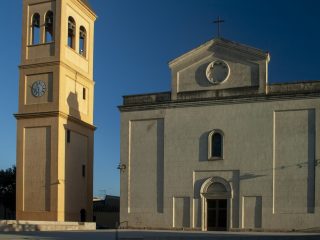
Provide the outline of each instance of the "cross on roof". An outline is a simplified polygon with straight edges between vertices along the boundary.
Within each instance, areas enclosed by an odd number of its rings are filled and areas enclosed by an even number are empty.
[[[220,24],[226,21],[222,20],[221,18],[220,20],[220,16],[218,16],[217,21],[216,19],[213,23],[217,24],[218,36],[219,38],[220,36]]]

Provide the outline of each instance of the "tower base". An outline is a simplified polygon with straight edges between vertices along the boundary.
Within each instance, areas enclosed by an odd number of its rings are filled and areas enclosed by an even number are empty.
[[[17,220],[4,220],[0,221],[0,230],[5,232],[14,231],[73,231],[82,230],[80,231],[87,230],[96,230],[96,223],[94,222],[68,222],[46,221],[37,221]]]

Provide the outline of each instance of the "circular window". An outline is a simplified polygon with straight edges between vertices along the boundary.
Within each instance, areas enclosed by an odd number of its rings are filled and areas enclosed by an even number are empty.
[[[210,82],[213,84],[218,84],[224,81],[229,77],[230,73],[230,69],[227,63],[221,60],[217,60],[208,64],[207,68],[206,69],[206,76],[209,82]]]

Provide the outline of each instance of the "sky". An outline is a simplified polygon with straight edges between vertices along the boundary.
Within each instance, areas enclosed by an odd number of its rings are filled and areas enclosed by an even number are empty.
[[[95,83],[94,123],[96,127],[94,147],[94,195],[100,196],[104,194],[119,195],[120,189],[119,171],[116,167],[120,161],[120,114],[117,107],[122,104],[122,96],[143,93],[170,91],[171,79],[167,62],[217,36],[217,28],[213,21],[219,16],[226,22],[221,25],[221,37],[270,52],[271,58],[269,69],[269,83],[315,80],[320,80],[320,0],[270,0],[266,1],[252,0],[88,0],[98,16],[95,27],[94,79]],[[0,43],[0,79],[1,83],[0,106],[0,169],[11,167],[16,161],[16,121],[13,115],[18,109],[18,66],[20,62],[22,13],[22,0],[10,0],[2,3],[0,11],[1,32]]]

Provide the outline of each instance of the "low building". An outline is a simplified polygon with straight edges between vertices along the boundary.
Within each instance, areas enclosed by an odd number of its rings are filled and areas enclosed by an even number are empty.
[[[93,205],[93,212],[94,220],[96,223],[97,228],[117,228],[120,221],[119,222],[120,202],[120,198],[117,196],[106,195],[104,199],[94,198]]]

